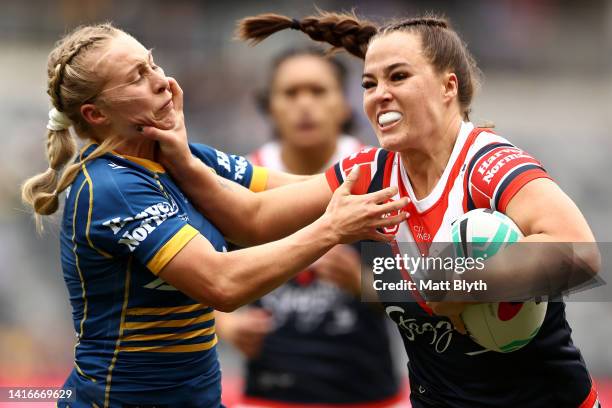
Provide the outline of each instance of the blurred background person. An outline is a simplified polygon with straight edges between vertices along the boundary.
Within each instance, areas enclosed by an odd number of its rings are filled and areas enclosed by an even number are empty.
[[[247,358],[244,397],[239,407],[285,406],[296,407],[305,404],[357,404],[364,407],[394,407],[400,400],[398,380],[394,372],[384,312],[374,304],[361,302],[361,265],[358,251],[349,245],[337,246],[292,280],[245,309],[232,313],[217,313],[218,337],[229,342]],[[258,94],[257,101],[260,109],[271,121],[274,138],[249,156],[253,164],[302,175],[320,173],[337,161],[360,150],[364,146],[358,139],[347,134],[351,130],[352,116],[350,105],[345,97],[346,68],[336,59],[327,56],[318,48],[288,49],[274,59],[266,88]]]

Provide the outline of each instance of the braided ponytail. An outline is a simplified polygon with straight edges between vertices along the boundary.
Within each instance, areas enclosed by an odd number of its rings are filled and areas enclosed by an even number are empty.
[[[457,75],[459,85],[458,100],[465,120],[469,120],[471,102],[480,84],[481,72],[466,45],[444,17],[428,14],[418,17],[395,21],[380,27],[369,21],[358,18],[354,13],[334,13],[319,10],[317,15],[298,20],[276,14],[264,14],[240,20],[237,25],[237,37],[254,45],[276,32],[289,28],[302,31],[315,41],[326,42],[333,46],[332,51],[342,49],[359,58],[364,59],[369,45],[373,39],[398,31],[419,34],[424,54],[438,72],[451,71]]]
[[[364,59],[369,41],[379,31],[375,24],[367,20],[360,19],[353,13],[338,13],[319,11],[319,15],[311,16],[298,20],[276,14],[262,14],[257,16],[244,18],[238,22],[236,32],[237,38],[247,41],[254,45],[262,41],[272,34],[285,29],[291,29],[300,30],[316,41],[329,43],[333,46],[332,51],[342,49],[359,58]]]
[[[70,122],[78,136],[83,136],[87,129],[87,125],[80,115],[80,106],[85,102],[92,99],[102,87],[101,79],[96,76],[84,59],[88,51],[96,47],[100,47],[121,32],[109,23],[89,26],[79,27],[58,42],[48,58],[48,87],[47,92],[57,113],[68,122],[62,126],[47,126],[46,154],[49,166],[47,170],[26,180],[22,187],[22,200],[34,209],[37,229],[42,232],[42,215],[50,215],[56,212],[59,206],[59,196],[74,180],[83,162],[73,164],[64,169],[75,155],[77,147],[76,140],[68,128]],[[91,160],[115,148],[117,143],[110,140],[101,144],[87,160]]]

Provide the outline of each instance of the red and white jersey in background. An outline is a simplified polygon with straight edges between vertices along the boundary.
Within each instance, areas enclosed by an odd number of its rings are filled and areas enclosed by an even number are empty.
[[[361,174],[353,193],[360,194],[375,191],[391,186],[398,186],[398,194],[392,199],[408,196],[411,203],[404,209],[411,214],[407,221],[386,232],[395,234],[397,242],[414,242],[418,243],[441,242],[450,242],[451,223],[463,214],[474,208],[490,208],[504,213],[509,200],[529,181],[539,178],[550,178],[539,162],[527,153],[511,144],[507,140],[488,129],[476,128],[471,123],[463,122],[448,163],[442,175],[432,191],[425,197],[420,199],[416,198],[401,158],[399,154],[379,148],[366,148],[346,158],[327,170],[326,175],[331,188],[335,190],[343,181],[354,165],[361,165]]]
[[[275,140],[267,143],[248,156],[252,164],[280,171],[287,171],[286,167],[282,161],[281,156],[281,146],[279,142]],[[329,161],[320,171],[323,171],[343,158],[361,150],[365,146],[361,141],[354,137],[346,135],[342,135],[338,139],[336,151]]]

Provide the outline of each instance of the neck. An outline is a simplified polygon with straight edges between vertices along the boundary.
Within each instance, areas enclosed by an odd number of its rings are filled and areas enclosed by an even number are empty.
[[[329,161],[335,153],[337,145],[337,139],[333,138],[328,142],[323,144],[305,148],[293,145],[285,141],[281,141],[281,159],[288,172],[300,175],[310,175],[322,172],[323,168]]]
[[[116,152],[122,155],[137,157],[147,159],[152,161],[156,161],[157,143],[154,141],[142,138],[138,138],[127,141],[121,144],[121,146],[115,149]]]
[[[410,149],[400,152],[400,156],[404,167],[408,176],[413,190],[417,199],[421,199],[430,194],[441,177],[447,165],[460,130],[462,121],[459,116],[448,121],[436,131],[429,135],[423,135],[424,144],[417,149]]]

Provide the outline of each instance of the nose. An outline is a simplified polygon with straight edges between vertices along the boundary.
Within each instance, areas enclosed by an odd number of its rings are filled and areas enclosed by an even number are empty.
[[[169,89],[169,82],[163,70],[160,67],[157,71],[153,71],[152,80],[152,84],[154,92],[158,94],[164,92]]]
[[[374,95],[374,100],[377,102],[383,102],[390,101],[393,97],[385,83],[381,80],[377,85],[373,97]]]

